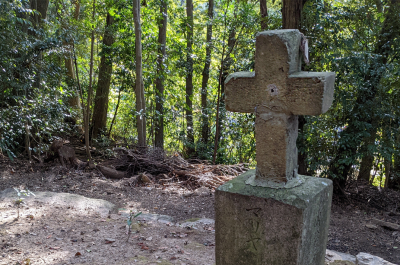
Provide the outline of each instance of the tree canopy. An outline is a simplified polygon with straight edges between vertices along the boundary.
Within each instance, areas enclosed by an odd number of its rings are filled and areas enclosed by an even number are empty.
[[[387,187],[400,188],[399,88],[400,0],[300,1],[246,1],[214,0],[202,1],[144,0],[140,1],[112,0],[0,0],[0,152],[13,158],[20,154],[29,156],[43,152],[54,136],[87,134],[84,139],[95,143],[107,140],[119,140],[181,153],[186,157],[194,157],[219,163],[255,163],[254,115],[226,112],[224,100],[224,82],[229,73],[254,70],[255,35],[262,30],[270,30],[296,26],[309,40],[310,64],[301,66],[306,71],[331,71],[336,73],[335,98],[332,107],[326,114],[316,117],[302,117],[298,143],[303,173],[333,178],[340,190],[350,178],[361,178]]]

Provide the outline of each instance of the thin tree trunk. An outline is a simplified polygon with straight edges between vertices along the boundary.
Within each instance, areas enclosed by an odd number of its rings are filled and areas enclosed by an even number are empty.
[[[79,90],[78,92],[75,86],[76,77],[74,69],[74,61],[72,57],[71,52],[69,50],[71,46],[67,47],[68,52],[68,56],[69,57],[65,58],[65,65],[67,72],[67,76],[69,79],[68,84],[71,88],[72,91],[75,92],[73,96],[69,99],[69,106],[74,109],[80,110],[81,106],[79,96]],[[78,21],[80,10],[80,6],[79,1],[75,1],[73,4],[75,5],[74,15],[74,19]],[[79,115],[77,117],[73,117],[75,121],[78,119]],[[63,44],[65,45],[72,44],[66,42]]]
[[[89,144],[90,140],[89,134],[90,122],[90,114],[91,96],[93,92],[92,86],[93,70],[93,63],[94,43],[94,26],[92,27],[91,40],[91,49],[90,62],[89,83],[88,93],[85,119],[85,125],[84,123],[85,129],[85,140],[87,156],[89,160],[90,162],[91,160],[91,156]],[[95,13],[95,6],[96,2],[97,1],[93,0],[93,8],[92,19],[94,23]]]
[[[167,0],[161,0],[160,11],[160,16],[161,18],[158,22],[159,27],[158,44],[159,44],[157,62],[157,76],[155,81],[156,89],[156,103],[155,126],[155,138],[154,145],[159,148],[164,149],[163,142],[164,144],[164,81],[165,77],[164,68],[164,64],[166,53],[166,43],[167,21]]]
[[[30,138],[30,132],[28,122],[28,120],[26,120],[25,123],[25,148],[28,156],[29,162],[31,159],[31,155]]]
[[[390,177],[387,181],[387,188],[393,189],[400,190],[400,155],[398,155],[398,149],[397,152],[394,152],[394,156],[393,171],[392,169],[390,173]],[[397,137],[396,144],[395,146],[399,147],[400,145],[400,137]]]
[[[220,129],[219,122],[220,106],[219,101],[220,103],[220,93],[222,74],[222,70],[221,71],[220,69],[219,82],[217,93],[217,102],[216,121],[216,131],[214,141],[213,163],[214,165],[216,162],[217,152],[218,148],[219,138],[219,131]],[[225,52],[225,44],[223,47],[222,55],[222,57]],[[223,61],[221,58],[221,69],[222,69],[223,65]]]
[[[133,0],[133,13],[135,28],[135,43],[136,65],[136,82],[135,86],[136,104],[136,120],[138,136],[138,146],[142,147],[146,147],[146,106],[144,94],[144,87],[142,71],[142,48],[141,37],[142,33],[140,21],[140,0]]]
[[[46,20],[49,0],[30,0],[30,9],[38,11],[30,13],[30,18],[32,25],[31,29],[28,28],[28,34],[35,37],[36,39],[40,40],[41,36],[37,34],[38,30],[42,27],[42,23],[45,18]],[[36,74],[34,78],[33,88],[40,88],[41,80],[41,65],[43,60],[43,56],[42,51],[39,50],[37,45],[35,48],[38,52],[37,62],[35,64],[36,70]],[[34,97],[32,88],[27,91],[27,98],[30,99]]]
[[[390,176],[391,174],[391,168],[392,160],[390,155],[388,158],[384,158],[385,175],[385,179],[384,188],[387,189],[388,189]]]
[[[76,54],[75,50],[74,43],[72,43],[73,54],[74,58],[74,63],[76,76],[77,82],[78,90],[80,97],[81,106],[84,106],[83,98],[83,94],[82,89],[80,83],[78,67],[77,62]],[[85,110],[84,108],[80,108],[82,109],[82,115],[85,120],[86,115],[85,114]]]
[[[79,19],[80,11],[80,4],[79,0],[74,0],[73,3],[75,6],[74,15],[74,19],[77,20]]]
[[[101,60],[99,70],[99,79],[97,84],[96,95],[94,101],[93,117],[92,120],[93,126],[93,130],[92,134],[93,138],[97,138],[100,132],[106,128],[107,122],[107,116],[109,97],[109,93],[112,75],[112,53],[109,48],[114,44],[114,39],[111,27],[115,19],[107,12],[106,22],[106,26],[103,39],[103,47]]]
[[[260,20],[261,26],[261,31],[264,31],[268,29],[268,13],[267,4],[266,0],[260,0],[260,8],[261,22]]]
[[[208,84],[210,67],[211,63],[212,40],[212,36],[213,16],[214,0],[209,0],[208,5],[208,19],[207,24],[206,43],[206,55],[205,64],[202,75],[201,101],[202,119],[202,134],[201,141],[205,144],[207,144],[209,136],[209,125],[208,121],[210,112],[207,105],[207,101],[208,93],[207,88]]]
[[[219,75],[218,98],[217,102],[216,125],[216,131],[215,135],[214,144],[213,163],[216,163],[217,152],[219,144],[222,127],[222,121],[224,120],[226,111],[225,110],[225,100],[224,96],[225,88],[225,80],[229,73],[230,66],[234,62],[230,56],[237,42],[236,35],[236,26],[231,24],[231,28],[229,31],[228,39],[228,43],[227,48],[224,44],[221,58],[220,71]],[[235,2],[235,10],[237,10],[237,6],[238,2]],[[225,30],[227,27],[227,22],[225,19]],[[236,20],[236,12],[234,12],[234,17]],[[229,4],[228,2],[227,7],[228,9]],[[225,14],[226,17],[226,11]]]
[[[121,93],[121,89],[119,89],[118,98],[116,107],[115,111],[110,127],[108,134],[108,137],[112,136],[111,135],[112,128],[115,122],[118,111],[119,105],[120,105]]]
[[[71,87],[74,92],[76,91],[75,86],[75,82],[76,78],[73,64],[73,60],[71,55],[68,55],[67,59],[66,57],[65,60],[65,65],[67,72],[67,76],[69,80],[67,82],[69,86],[70,87]],[[81,107],[78,93],[75,94],[75,95],[70,98],[68,103],[70,107],[75,108],[79,108]]]
[[[193,116],[193,107],[192,103],[193,91],[193,61],[192,57],[193,49],[192,51],[193,41],[193,0],[186,0],[187,24],[186,30],[187,34],[187,50],[186,73],[186,118],[187,136],[185,150],[186,156],[190,157],[194,154],[195,150],[194,145],[194,139]]]

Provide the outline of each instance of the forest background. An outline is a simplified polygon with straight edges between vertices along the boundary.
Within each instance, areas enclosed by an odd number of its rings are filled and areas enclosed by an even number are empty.
[[[169,152],[178,152],[187,158],[197,158],[225,164],[244,163],[255,165],[254,115],[226,112],[224,101],[224,81],[229,74],[238,71],[254,71],[255,36],[259,31],[286,28],[297,28],[308,37],[311,63],[302,67],[306,71],[331,71],[336,73],[335,98],[333,105],[327,113],[319,117],[299,116],[299,173],[333,178],[339,190],[344,188],[348,179],[359,178],[384,187],[400,189],[400,127],[399,112],[400,0],[339,0],[335,1],[301,0],[286,1],[238,0],[179,1],[175,0],[29,0],[0,0],[0,152],[12,159],[21,154],[30,158],[46,151],[55,136],[85,134],[87,150],[90,145],[110,145],[113,140],[123,144],[134,143],[138,146],[153,146]]]

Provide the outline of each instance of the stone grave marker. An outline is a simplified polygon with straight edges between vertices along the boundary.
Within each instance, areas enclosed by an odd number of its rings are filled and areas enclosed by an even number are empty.
[[[296,115],[318,115],[327,111],[332,103],[333,97],[335,74],[330,72],[301,72],[301,56],[300,47],[303,35],[297,30],[275,30],[258,33],[256,39],[255,72],[241,72],[230,75],[226,81],[226,107],[229,111],[255,113],[256,160],[257,164],[256,170],[251,170],[217,188],[215,197],[216,219],[216,265],[240,264],[253,265],[323,265],[324,263],[332,195],[332,181],[325,179],[297,175],[297,153],[296,142],[298,131],[298,119]]]

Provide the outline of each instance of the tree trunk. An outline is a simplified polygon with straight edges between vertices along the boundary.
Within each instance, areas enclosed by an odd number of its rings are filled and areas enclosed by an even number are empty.
[[[398,151],[396,150],[397,152],[394,153],[394,157],[393,170],[392,169],[390,173],[390,177],[387,181],[387,188],[393,189],[400,190],[400,155],[398,155]],[[399,140],[398,138],[396,146],[399,146]]]
[[[388,185],[391,174],[391,168],[392,160],[392,156],[389,156],[387,159],[385,156],[384,160],[385,176],[384,188],[387,189],[389,184]]]
[[[306,145],[306,142],[304,138],[304,127],[307,121],[303,115],[299,115],[301,116],[298,116],[298,133],[299,133],[296,145],[297,145],[298,150],[304,150]],[[298,151],[298,174],[303,175],[311,175],[309,171],[308,172],[307,155],[306,151],[302,152]]]
[[[367,123],[372,124],[374,119],[378,119],[376,118],[373,108],[364,108],[364,104],[373,102],[378,91],[379,85],[385,71],[376,71],[377,68],[386,65],[388,58],[393,52],[391,45],[395,39],[399,38],[400,34],[400,16],[398,16],[400,9],[400,0],[391,0],[380,35],[373,53],[381,56],[377,58],[376,64],[371,64],[364,79],[365,88],[359,92],[352,113],[349,115],[347,128],[341,132],[339,141],[337,154],[332,160],[330,164],[331,178],[333,178],[335,186],[335,192],[340,192],[344,187],[346,183],[347,177],[357,157],[357,150],[363,140],[362,136],[364,132],[363,128],[360,128],[360,123]]]
[[[142,147],[146,147],[146,107],[144,93],[144,86],[142,72],[142,51],[141,36],[142,32],[140,22],[140,0],[133,0],[133,13],[135,28],[135,42],[136,64],[136,82],[135,86],[136,104],[136,120],[138,136],[138,146]]]
[[[282,23],[283,29],[299,29],[300,31],[301,23],[302,11],[303,7],[307,0],[283,0],[282,13]],[[297,140],[297,145],[299,150],[304,149],[306,143],[303,136],[304,127],[307,121],[303,115],[298,116],[299,122],[298,128],[299,136]],[[298,174],[305,175],[309,175],[307,161],[307,152],[298,152]]]
[[[193,95],[193,61],[192,57],[193,49],[192,50],[193,42],[193,0],[186,0],[187,24],[186,30],[187,34],[187,51],[186,74],[186,117],[187,137],[186,141],[185,152],[187,157],[191,157],[195,152],[194,143],[193,113],[192,99]]]
[[[118,96],[117,103],[113,118],[110,125],[110,128],[107,135],[108,135],[109,138],[111,135],[112,128],[115,122],[119,107],[120,103],[122,88],[120,88],[119,91]]]
[[[217,152],[220,142],[220,137],[222,129],[222,123],[225,118],[226,111],[225,108],[225,98],[224,94],[225,90],[225,78],[229,75],[229,71],[230,67],[233,62],[232,58],[230,56],[237,42],[236,35],[236,25],[231,25],[229,32],[228,39],[228,43],[227,48],[224,44],[222,52],[219,76],[218,97],[217,101],[216,126],[216,130],[214,142],[213,163],[216,163],[217,156]],[[235,20],[237,16],[236,12],[238,5],[237,7],[238,2],[235,2],[234,15]],[[225,20],[225,30],[227,25]]]
[[[363,156],[361,161],[360,166],[359,174],[357,179],[360,180],[364,180],[369,182],[370,180],[371,175],[371,171],[373,167],[374,163],[374,157],[373,155],[365,154],[367,155]]]
[[[67,77],[69,80],[67,81],[68,85],[74,93],[74,95],[70,98],[68,103],[71,108],[79,110],[81,109],[81,107],[79,95],[79,91],[77,90],[75,85],[76,77],[74,69],[74,62],[70,48],[72,44],[70,43],[65,42],[64,45],[66,45],[70,44],[70,46],[67,48],[68,52],[68,56],[65,60],[65,65],[67,72]],[[75,5],[74,16],[74,20],[78,20],[80,12],[80,6],[79,1],[75,1],[73,4]],[[75,117],[72,118],[76,121],[79,116],[79,114]]]
[[[67,59],[66,57],[65,60],[65,65],[67,72],[67,79],[68,77],[67,83],[68,85],[75,94],[70,98],[68,103],[69,105],[69,107],[79,109],[81,108],[78,91],[75,88],[75,82],[76,78],[74,68],[74,63],[73,59],[71,55],[68,55]]]
[[[30,8],[35,10],[38,12],[32,13],[31,12],[30,18],[32,25],[33,30],[28,30],[28,34],[35,37],[40,39],[40,35],[37,35],[37,31],[41,28],[42,21],[47,18],[47,13],[49,2],[49,0],[30,0]],[[35,77],[33,86],[34,88],[38,88],[40,87],[41,79],[41,72],[40,65],[43,58],[42,59],[43,56],[41,51],[39,51],[38,55],[37,72]],[[27,97],[30,98],[32,97],[31,93],[28,93]],[[38,49],[38,46],[34,48]]]
[[[164,144],[164,82],[165,76],[164,67],[164,63],[166,55],[166,43],[167,21],[167,0],[161,0],[160,11],[160,18],[158,22],[159,27],[158,44],[159,44],[157,62],[157,70],[155,83],[156,87],[156,103],[155,126],[155,138],[154,145],[159,148],[164,149],[163,142]]]
[[[282,23],[283,29],[300,29],[302,10],[306,0],[283,0],[282,11]]]
[[[233,62],[232,58],[230,56],[233,50],[236,43],[236,30],[233,26],[229,35],[227,51],[225,58],[221,60],[219,78],[218,97],[217,101],[218,107],[217,105],[216,126],[216,130],[214,144],[213,163],[216,164],[217,153],[218,147],[220,143],[220,137],[222,129],[222,124],[225,117],[226,112],[225,107],[225,99],[224,95],[225,89],[225,78],[229,75],[229,71],[230,67]],[[224,46],[222,57],[225,53],[225,48]]]
[[[85,119],[84,125],[85,129],[85,141],[87,157],[88,157],[89,161],[91,161],[91,156],[89,144],[90,140],[89,132],[90,124],[90,112],[91,100],[91,96],[93,92],[92,86],[93,72],[93,68],[94,40],[94,26],[92,26],[91,41],[90,65],[89,80],[89,86],[88,91],[87,102],[86,111],[84,119]],[[97,1],[93,0],[93,7],[92,20],[94,24],[95,12],[95,6],[96,2]]]
[[[268,29],[268,13],[267,4],[266,0],[260,0],[260,8],[261,22],[260,20],[261,26],[261,31],[264,31]]]
[[[33,24],[33,27],[36,28],[38,27],[42,20],[46,19],[47,15],[48,6],[49,4],[49,0],[30,0],[30,5],[31,9],[35,9],[40,14],[32,13],[31,16],[31,20]]]
[[[209,0],[208,5],[208,19],[207,24],[206,43],[206,53],[205,64],[202,75],[201,101],[202,119],[202,134],[201,141],[205,144],[207,144],[209,136],[209,123],[208,121],[210,112],[207,106],[207,101],[208,93],[207,88],[208,84],[210,67],[211,63],[212,39],[213,14],[214,10],[214,0]]]
[[[114,42],[115,41],[113,35],[111,27],[115,19],[107,12],[106,22],[106,26],[103,39],[103,47],[101,60],[99,70],[99,78],[94,101],[93,117],[92,120],[93,126],[93,130],[92,134],[93,138],[97,138],[100,132],[106,128],[107,122],[107,115],[109,96],[109,91],[111,82],[112,72],[112,53],[110,49]]]
[[[361,162],[360,167],[358,178],[360,180],[365,180],[369,182],[371,177],[370,173],[372,169],[374,160],[374,152],[369,151],[375,146],[375,141],[377,133],[377,128],[375,127],[371,129],[370,136],[365,138],[363,146],[361,147],[361,151],[363,155]]]

